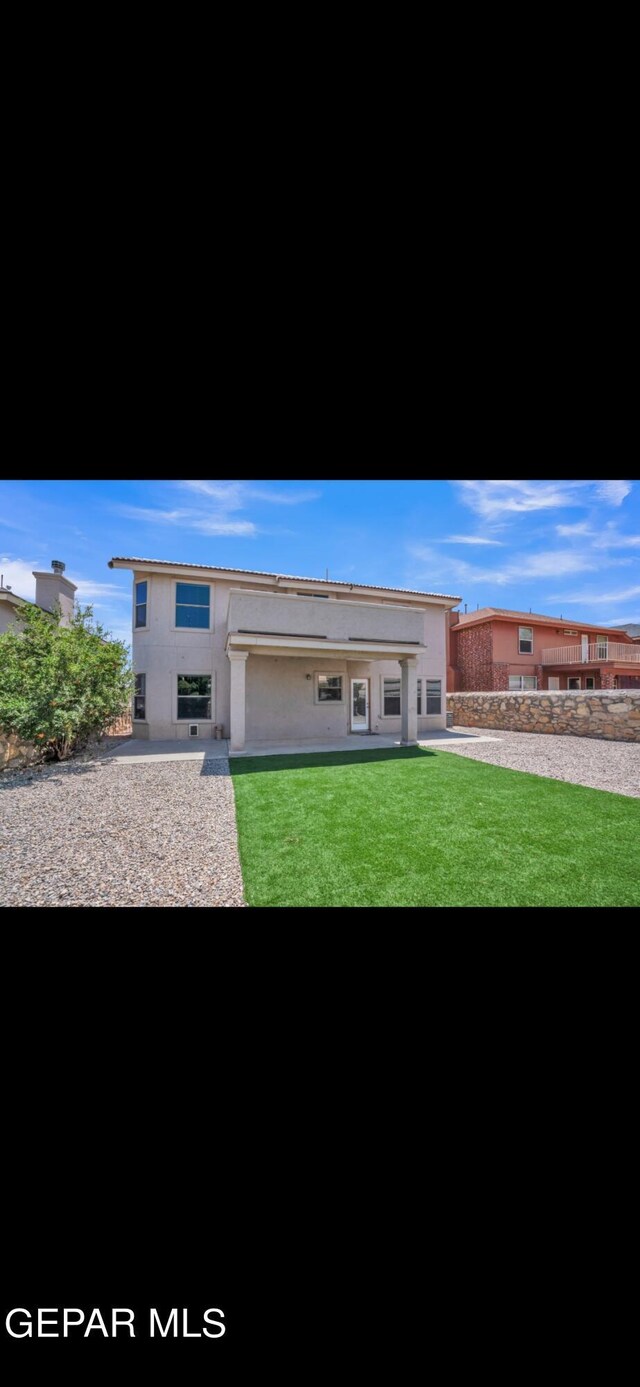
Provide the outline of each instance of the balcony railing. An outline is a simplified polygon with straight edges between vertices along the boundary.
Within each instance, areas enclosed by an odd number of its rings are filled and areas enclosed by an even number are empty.
[[[564,646],[542,650],[541,664],[546,665],[555,665],[585,663],[600,663],[607,660],[619,662],[640,664],[640,645],[631,645],[619,642],[603,641],[584,646]]]

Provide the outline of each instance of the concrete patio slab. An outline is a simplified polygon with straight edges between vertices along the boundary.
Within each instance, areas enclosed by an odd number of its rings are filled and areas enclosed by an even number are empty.
[[[378,750],[402,746],[401,739],[376,735],[365,735],[355,734],[330,741],[316,742],[312,741],[292,743],[247,743],[242,751],[229,750],[230,757],[320,753],[337,751],[358,753],[364,750]],[[426,747],[435,746],[449,747],[469,742],[492,742],[501,740],[498,736],[486,735],[464,731],[452,731],[448,729],[433,733],[428,737],[420,738],[417,745]]]
[[[109,761],[133,764],[148,762],[175,761],[188,761],[203,762],[207,760],[227,759],[228,751],[228,743],[226,739],[201,741],[195,746],[185,740],[145,740],[136,738],[106,753]]]

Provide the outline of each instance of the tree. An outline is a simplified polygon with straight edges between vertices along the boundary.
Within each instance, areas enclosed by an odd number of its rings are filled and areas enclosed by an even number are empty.
[[[39,607],[25,604],[16,614],[23,625],[22,631],[11,629],[0,636],[0,728],[41,745],[60,760],[66,759],[123,714],[129,706],[133,688],[133,679],[128,652],[123,642],[109,640],[103,626],[94,620],[92,606],[76,609],[70,627],[60,626],[60,612],[46,613]]]

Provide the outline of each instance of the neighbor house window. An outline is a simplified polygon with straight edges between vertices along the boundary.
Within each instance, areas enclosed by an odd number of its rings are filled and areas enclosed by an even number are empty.
[[[592,676],[586,676],[585,681],[585,688],[588,689],[595,690],[595,678]]]
[[[309,597],[327,599],[329,598],[329,594],[324,593],[310,592],[297,592],[296,595],[302,597]]]
[[[176,587],[176,627],[183,628],[210,629],[210,586],[177,582]]]
[[[426,679],[426,715],[441,714],[441,680],[432,680]]]
[[[608,657],[608,640],[607,636],[597,635],[597,645],[596,658],[600,660],[606,660]]]
[[[579,676],[577,677],[569,677],[567,682],[567,686],[569,690],[580,690],[581,686],[581,680]]]
[[[533,628],[527,627],[519,627],[519,654],[533,654]]]
[[[333,675],[317,674],[317,698],[318,702],[342,702],[342,675]]]
[[[133,715],[133,720],[145,720],[146,716],[146,675],[143,673],[135,676],[134,708]]]
[[[138,628],[147,626],[147,580],[135,583],[135,627]]]
[[[422,679],[418,678],[417,683],[417,712],[418,716],[422,716]]]
[[[177,682],[177,691],[178,719],[211,720],[211,675],[178,675]]]
[[[518,675],[516,676],[509,676],[509,690],[537,690],[537,676],[525,675]]]
[[[384,716],[400,716],[401,710],[401,679],[383,679],[383,710]]]

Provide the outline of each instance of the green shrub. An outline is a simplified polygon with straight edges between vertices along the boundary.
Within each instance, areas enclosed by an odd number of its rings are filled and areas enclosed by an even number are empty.
[[[122,642],[109,640],[103,627],[93,619],[93,607],[77,608],[70,627],[60,626],[60,611],[50,614],[35,606],[25,604],[15,612],[23,630],[12,629],[0,636],[0,728],[40,745],[59,760],[65,759],[122,715],[130,705],[133,681],[128,651]]]

